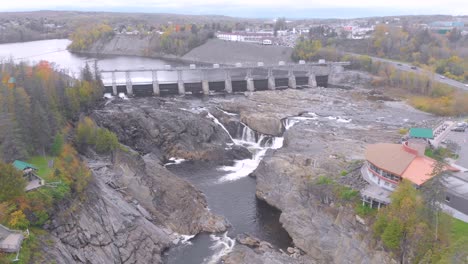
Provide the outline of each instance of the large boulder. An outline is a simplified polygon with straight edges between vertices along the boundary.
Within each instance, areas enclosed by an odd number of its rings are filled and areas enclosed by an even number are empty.
[[[251,113],[241,112],[241,121],[254,130],[260,133],[273,136],[280,136],[284,133],[284,128],[280,118],[268,114],[260,113]]]

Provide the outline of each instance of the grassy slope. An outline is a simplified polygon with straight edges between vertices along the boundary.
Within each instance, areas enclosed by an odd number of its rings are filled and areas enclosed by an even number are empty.
[[[41,177],[45,179],[47,179],[50,174],[51,174],[53,169],[48,167],[48,161],[55,158],[48,156],[35,156],[31,158],[27,161],[27,162],[37,167],[39,169],[38,170],[37,174]]]

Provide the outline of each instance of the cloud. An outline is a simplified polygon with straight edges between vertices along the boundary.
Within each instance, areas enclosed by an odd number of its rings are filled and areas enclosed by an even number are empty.
[[[18,0],[16,1],[9,1],[7,5],[0,5],[0,10],[6,11],[17,10],[61,9],[114,10],[118,10],[127,8],[131,10],[138,10],[150,12],[164,12],[168,10],[175,12],[180,8],[180,14],[187,10],[192,11],[209,12],[223,14],[229,14],[231,9],[258,9],[257,13],[262,13],[262,9],[272,9],[283,10],[286,16],[293,16],[295,11],[321,9],[346,8],[369,9],[376,10],[390,8],[394,10],[411,11],[418,13],[440,13],[462,15],[466,15],[468,11],[468,1],[464,0],[447,0],[443,1],[437,0],[414,1],[400,0],[386,1],[378,0],[334,0],[330,1],[316,0],[216,0],[111,0],[69,0],[65,1],[61,0]]]

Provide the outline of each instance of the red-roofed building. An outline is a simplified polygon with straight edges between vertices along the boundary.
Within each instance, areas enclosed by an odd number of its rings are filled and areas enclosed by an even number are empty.
[[[362,190],[361,194],[363,198],[363,203],[368,203],[372,206],[390,203],[389,196],[403,179],[409,180],[417,187],[422,185],[433,177],[433,171],[436,161],[424,155],[425,145],[406,143],[400,144],[378,143],[367,146],[365,153],[366,161],[361,170],[363,178],[369,183],[369,186]],[[446,170],[453,171],[460,171],[447,165]]]

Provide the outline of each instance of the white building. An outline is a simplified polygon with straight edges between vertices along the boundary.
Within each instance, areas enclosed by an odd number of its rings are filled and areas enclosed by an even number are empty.
[[[236,32],[232,33],[222,32],[218,32],[216,35],[217,38],[222,40],[229,41],[245,42],[252,43],[264,44],[265,39],[267,43],[272,42],[272,40],[273,34],[269,32],[254,32],[250,33],[244,32]],[[272,45],[270,44],[265,44],[266,45]]]

